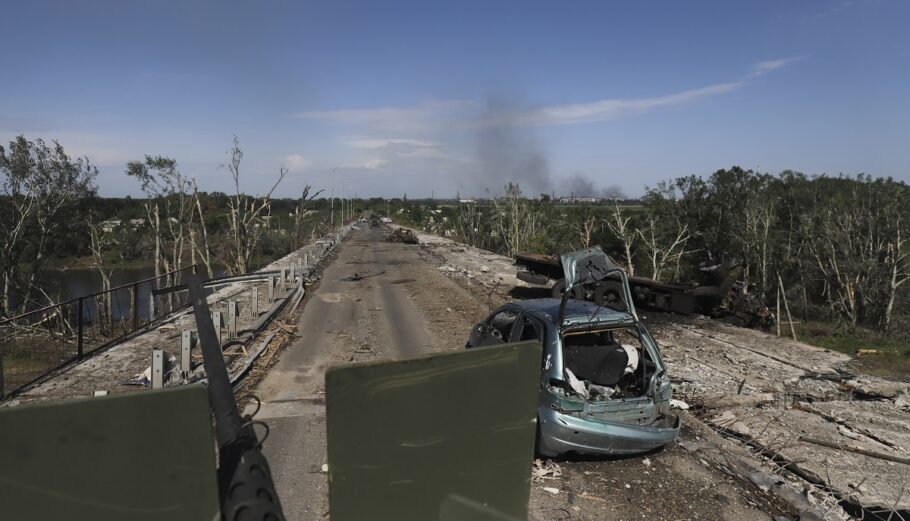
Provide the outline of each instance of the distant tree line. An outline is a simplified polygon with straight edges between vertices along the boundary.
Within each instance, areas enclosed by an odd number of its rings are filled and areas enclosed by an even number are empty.
[[[789,170],[775,176],[734,167],[716,172],[706,178],[690,176],[663,183],[648,191],[643,200],[643,219],[660,222],[657,242],[665,249],[681,234],[686,236],[680,247],[690,275],[698,259],[739,264],[744,282],[751,284],[768,302],[781,282],[806,315],[827,313],[830,318],[838,318],[851,328],[865,324],[886,333],[892,328],[895,305],[908,297],[902,290],[910,275],[909,249],[907,243],[910,221],[910,186],[891,178],[809,176]]]
[[[699,281],[705,267],[719,265],[736,272],[744,284],[770,305],[781,289],[801,318],[837,322],[849,329],[863,326],[889,334],[896,326],[895,315],[906,316],[910,297],[910,244],[910,186],[890,178],[810,176],[788,170],[776,175],[733,167],[705,176],[685,176],[651,187],[640,200],[609,200],[596,203],[564,205],[545,197],[527,198],[517,184],[506,185],[503,197],[473,201],[447,201],[369,198],[346,203],[347,216],[368,210],[508,256],[520,251],[559,253],[599,244],[632,273],[664,281]],[[182,174],[174,158],[151,156],[126,164],[125,173],[137,181],[146,198],[98,198],[96,183],[98,171],[87,158],[70,158],[60,144],[17,137],[0,151],[0,317],[55,300],[46,290],[42,276],[51,262],[59,264],[88,257],[105,279],[117,264],[134,262],[153,263],[158,274],[196,263],[211,274],[216,267],[233,273],[246,272],[327,232],[339,207],[306,186],[297,198],[275,199],[271,196],[286,174],[280,171],[265,195],[253,196],[240,192],[242,152],[236,138],[227,154],[226,178],[232,182],[233,193],[199,192],[195,180]]]
[[[586,205],[557,205],[543,198],[526,199],[517,185],[506,185],[505,196],[487,201],[446,204],[414,201],[400,204],[399,219],[457,238],[469,244],[508,255],[521,251],[558,253],[600,244],[631,273],[665,281],[699,281],[705,267],[720,265],[729,270],[735,270],[743,284],[773,307],[779,288],[802,318],[838,322],[850,329],[863,325],[886,334],[893,329],[896,308],[905,316],[910,294],[905,283],[910,277],[910,186],[900,181],[863,175],[852,177],[809,176],[789,170],[775,175],[735,167],[704,176],[691,175],[660,183],[637,201],[610,201]]]

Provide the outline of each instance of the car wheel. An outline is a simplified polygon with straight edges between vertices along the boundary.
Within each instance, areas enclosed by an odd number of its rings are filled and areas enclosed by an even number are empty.
[[[608,282],[599,284],[594,291],[594,302],[601,306],[605,306],[620,311],[625,311],[627,307],[622,295],[623,292],[621,284]]]
[[[555,283],[551,289],[551,293],[552,297],[561,299],[565,292],[565,279],[560,279]],[[571,297],[575,299],[582,300],[585,298],[585,291],[583,287],[577,286],[571,290]]]

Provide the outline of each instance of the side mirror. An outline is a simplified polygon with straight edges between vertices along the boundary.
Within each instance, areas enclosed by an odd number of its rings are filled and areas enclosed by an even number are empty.
[[[479,323],[472,328],[466,348],[475,347],[482,345],[487,335],[489,328],[485,323]]]

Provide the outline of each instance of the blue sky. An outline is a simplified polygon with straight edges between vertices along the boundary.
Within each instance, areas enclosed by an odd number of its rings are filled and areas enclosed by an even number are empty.
[[[336,193],[451,197],[495,193],[509,180],[518,181],[527,193],[585,191],[619,185],[630,196],[662,179],[709,172],[735,164],[776,173],[786,168],[812,173],[864,173],[910,180],[910,3],[902,0],[719,2],[496,1],[416,2],[86,1],[18,2],[5,6],[0,21],[0,48],[5,49],[0,84],[0,141],[19,134],[58,140],[71,154],[85,154],[101,168],[100,192],[107,196],[138,195],[138,183],[124,175],[124,163],[150,153],[171,156],[207,190],[227,189],[226,151],[236,133],[245,152],[245,190],[261,192],[282,166],[292,170],[278,192],[292,196],[307,184],[330,189],[334,175]]]

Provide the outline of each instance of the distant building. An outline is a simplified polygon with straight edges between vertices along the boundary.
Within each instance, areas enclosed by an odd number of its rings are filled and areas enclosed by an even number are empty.
[[[596,203],[601,201],[604,199],[597,197],[563,197],[559,199],[559,203],[568,204],[575,204]]]
[[[112,232],[115,229],[120,227],[123,221],[119,220],[107,220],[100,222],[100,226],[103,232],[108,233]]]

